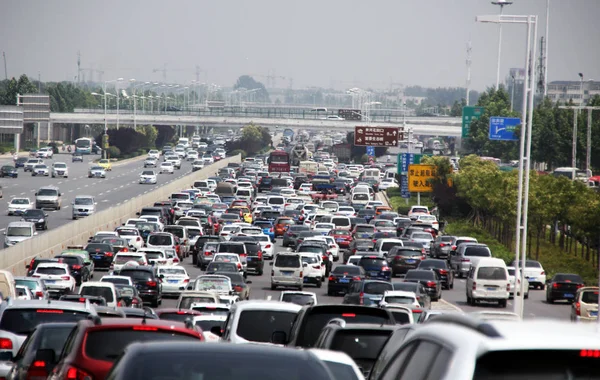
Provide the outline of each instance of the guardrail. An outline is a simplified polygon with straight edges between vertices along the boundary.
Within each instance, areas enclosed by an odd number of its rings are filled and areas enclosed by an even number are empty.
[[[124,203],[96,213],[87,217],[64,225],[58,228],[0,251],[0,268],[11,271],[15,275],[26,275],[26,266],[34,256],[45,257],[52,257],[60,253],[69,245],[85,245],[90,237],[99,231],[112,231],[123,224],[127,219],[136,217],[136,213],[143,207],[152,206],[156,201],[165,200],[173,193],[190,187],[194,181],[206,178],[215,175],[219,168],[225,167],[229,163],[241,163],[241,155],[223,159],[201,170],[197,171],[148,193],[140,195]]]

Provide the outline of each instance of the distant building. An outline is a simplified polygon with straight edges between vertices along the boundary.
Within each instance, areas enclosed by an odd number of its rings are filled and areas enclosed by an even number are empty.
[[[525,69],[519,68],[512,68],[509,70],[509,74],[506,78],[506,88],[509,96],[513,103],[513,110],[520,113],[522,112],[523,92],[523,86],[525,79]]]
[[[592,98],[596,95],[600,95],[600,81],[575,81],[553,81],[548,84],[547,95],[553,102],[568,103],[571,99],[576,106],[582,105],[582,83],[583,85],[583,105],[587,104],[591,98]]]

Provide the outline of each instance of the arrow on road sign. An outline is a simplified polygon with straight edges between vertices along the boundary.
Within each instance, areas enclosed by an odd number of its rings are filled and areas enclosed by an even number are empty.
[[[363,134],[363,130],[361,129],[357,129],[356,133],[359,134]]]

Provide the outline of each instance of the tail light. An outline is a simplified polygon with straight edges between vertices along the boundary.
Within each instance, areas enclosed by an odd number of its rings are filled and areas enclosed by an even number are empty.
[[[443,275],[445,275],[449,272],[448,271],[444,269],[440,269],[442,270],[439,270],[439,273]]]
[[[178,257],[174,257],[173,259],[173,263],[179,263],[180,261]]]
[[[353,279],[351,280],[356,281],[361,281],[361,277],[357,276],[355,276],[351,278]]]
[[[136,240],[136,241],[140,242],[138,241],[141,241],[141,237],[137,237]]]
[[[390,271],[390,268],[387,266],[385,266],[381,268],[381,271]]]
[[[258,251],[258,254],[257,255],[259,260],[262,260],[263,258],[263,256],[262,251]]]
[[[476,282],[473,282],[472,286],[472,290],[476,290]]]
[[[114,253],[112,252],[105,252],[105,256],[108,257],[113,257],[114,255]]]
[[[583,284],[579,284],[575,287],[577,287],[577,289],[579,289],[585,286]]]
[[[139,303],[139,301],[135,298],[133,298],[132,301],[132,305],[138,305]]]
[[[127,252],[130,250],[126,247],[125,247],[121,249],[120,252]]]
[[[68,281],[72,278],[69,276],[61,276],[61,279],[67,281]]]
[[[246,254],[239,254],[239,257],[242,258],[247,258],[248,255]]]
[[[239,271],[240,269],[241,271],[242,267],[241,263],[237,263],[237,267]]]
[[[185,283],[189,283],[190,279],[189,281],[189,277],[188,279],[184,279],[183,282]]]
[[[33,269],[34,265],[35,259],[32,259],[29,265],[29,269]]]
[[[319,265],[315,266],[312,267],[315,269],[321,269],[321,266]]]
[[[457,246],[456,245],[452,245],[451,248],[452,250],[456,250]]]
[[[80,265],[73,265],[72,269],[73,268],[75,270],[79,270],[83,267]]]
[[[39,298],[43,298],[44,295],[43,292],[39,291],[38,290],[35,294],[35,296]]]
[[[151,287],[155,287],[157,286],[157,282],[155,281],[149,280],[151,281],[147,281],[146,284],[147,286]]]
[[[328,261],[328,256],[324,255],[322,257],[323,261]]]
[[[359,301],[360,305],[364,305],[364,294],[362,291],[359,295]]]
[[[580,305],[581,307],[581,305],[579,301],[574,304],[575,308],[576,315],[579,316],[581,315]]]
[[[541,271],[540,275],[545,275],[545,272],[543,271]]]
[[[206,256],[212,256],[212,252],[210,251],[205,251],[204,254]]]
[[[92,378],[90,374],[77,368],[70,366],[66,372],[65,375],[65,379],[68,380],[82,380],[87,378],[90,379]]]
[[[560,284],[556,283],[553,283],[552,286],[553,289],[556,289],[560,287]]]
[[[426,256],[424,255],[419,259],[421,260],[425,260],[426,258]]]
[[[444,243],[440,243],[440,247],[444,247],[447,245]]]
[[[470,262],[470,259],[466,258],[461,258],[461,262]]]
[[[401,257],[399,256],[395,256],[394,259],[394,261],[400,261],[401,259]]]
[[[47,364],[45,361],[41,360],[35,360],[31,365],[27,371],[26,379],[31,379],[44,378],[48,377],[48,372],[46,368]]]
[[[242,291],[242,287],[238,285],[236,285],[235,287],[234,285],[234,289],[236,292],[240,292]]]
[[[330,275],[328,279],[330,281],[334,281],[335,279],[335,277],[331,275]]]
[[[0,349],[4,349],[5,350],[9,349],[13,349],[13,343],[11,339],[7,338],[0,338]]]
[[[271,276],[274,276],[274,270],[271,271]]]
[[[436,285],[437,284],[433,281],[428,281],[426,284],[427,287],[435,287]]]
[[[301,270],[300,274],[300,278],[304,277],[303,276],[303,272]]]
[[[507,292],[510,292],[510,283],[508,283],[506,288]]]

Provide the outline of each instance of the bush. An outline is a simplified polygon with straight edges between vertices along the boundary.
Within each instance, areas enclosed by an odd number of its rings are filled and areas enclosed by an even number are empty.
[[[243,160],[247,157],[247,153],[243,150],[241,149],[237,149],[232,151],[228,154],[231,156],[235,156],[239,154],[241,154],[241,160]]]
[[[109,146],[107,153],[109,158],[120,158],[121,156],[121,152],[119,148],[115,146]]]

